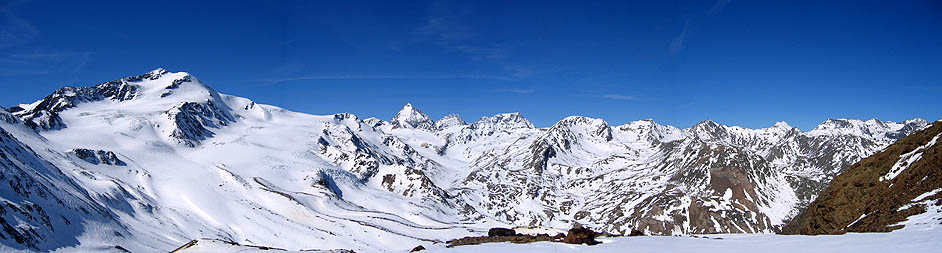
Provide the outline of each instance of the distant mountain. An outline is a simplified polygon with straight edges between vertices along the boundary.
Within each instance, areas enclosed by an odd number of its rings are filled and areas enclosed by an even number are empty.
[[[831,183],[809,207],[802,212],[786,227],[785,232],[795,234],[836,234],[848,232],[885,232],[902,228],[906,225],[922,223],[942,224],[942,139],[942,120],[932,126],[903,138],[883,151],[856,163],[835,178]]]
[[[746,233],[779,231],[784,223],[816,197],[818,192],[836,175],[855,162],[880,150],[895,141],[896,136],[904,136],[928,125],[924,120],[913,120],[902,123],[852,120],[829,120],[813,131],[803,132],[783,124],[764,129],[748,129],[727,126],[710,121],[704,121],[688,129],[659,125],[651,121],[638,121],[619,126],[610,126],[603,120],[576,116],[566,118],[548,129],[519,128],[500,137],[477,138],[470,128],[450,137],[456,143],[471,139],[485,144],[473,144],[462,150],[469,163],[470,175],[459,183],[459,195],[485,213],[518,225],[552,225],[564,227],[570,222],[588,224],[613,233],[636,229],[658,234],[699,233]],[[831,127],[836,122],[842,123],[837,128]]]
[[[570,116],[547,128],[537,128],[519,113],[503,113],[468,122],[453,114],[436,121],[408,103],[389,121],[344,113],[317,117],[218,93],[190,74],[160,70],[87,87],[65,87],[34,103],[14,106],[2,113],[4,175],[0,179],[13,187],[0,192],[4,204],[0,248],[47,250],[63,247],[79,250],[103,250],[117,246],[134,251],[170,251],[194,239],[206,238],[248,245],[267,245],[288,249],[407,250],[421,243],[433,243],[481,232],[492,226],[542,226],[567,228],[576,223],[615,234],[636,229],[655,234],[777,232],[824,189],[829,181],[855,163],[930,125],[921,118],[902,122],[832,119],[805,133],[782,122],[764,129],[749,129],[705,121],[685,130],[644,120],[613,126],[601,119]]]

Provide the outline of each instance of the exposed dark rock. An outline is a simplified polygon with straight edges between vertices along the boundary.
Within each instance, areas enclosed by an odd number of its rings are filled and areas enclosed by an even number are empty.
[[[562,234],[552,237],[546,234],[539,234],[537,235],[526,235],[504,236],[487,236],[467,237],[450,240],[446,242],[448,248],[467,245],[473,245],[496,242],[508,242],[520,244],[543,241],[558,241],[563,238]]]
[[[517,235],[515,231],[516,230],[504,228],[490,228],[488,232],[488,236],[513,236]]]
[[[637,230],[632,230],[628,236],[642,236],[646,235],[641,231]]]
[[[192,147],[198,146],[202,140],[213,137],[216,134],[207,128],[219,128],[226,126],[235,121],[235,119],[228,111],[224,109],[225,105],[221,105],[217,106],[213,101],[209,100],[203,103],[187,102],[178,105],[166,112],[169,119],[173,121],[175,127],[169,135],[180,143]]]
[[[569,230],[566,236],[563,240],[564,243],[577,244],[582,244],[595,245],[601,243],[601,242],[595,240],[597,233],[589,229],[577,226]]]
[[[101,150],[93,150],[81,148],[78,148],[68,151],[77,157],[86,161],[92,164],[101,164],[121,166],[126,166],[127,164],[123,161],[119,159],[115,153],[111,151]]]
[[[421,251],[427,249],[422,245],[420,245],[416,247],[411,250],[410,252],[416,252]]]

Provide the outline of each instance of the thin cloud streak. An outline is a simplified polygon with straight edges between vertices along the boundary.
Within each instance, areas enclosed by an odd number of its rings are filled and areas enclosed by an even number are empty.
[[[695,24],[695,17],[687,18],[681,30],[671,41],[669,47],[669,51],[670,55],[674,55],[678,53],[684,49],[686,45],[686,41],[692,31]],[[725,9],[733,0],[718,0],[711,9],[708,14],[704,15],[705,14],[698,15],[698,18],[705,18],[717,15]]]
[[[685,42],[689,32],[692,24],[692,20],[688,19],[685,23],[681,32],[671,41],[669,51],[671,55],[673,55],[681,51],[685,46]]]
[[[498,89],[493,91],[503,93],[507,93],[526,94],[531,94],[537,91],[534,89]]]
[[[602,96],[603,98],[619,100],[634,100],[637,98],[633,96],[620,95],[614,94],[610,94],[608,95],[604,95]]]
[[[42,74],[59,73],[68,73],[74,75],[81,72],[82,70],[90,60],[94,52],[35,52],[37,53],[22,54],[0,55],[0,76],[38,75]]]
[[[460,4],[436,2],[431,5],[425,23],[417,28],[413,33],[419,40],[429,40],[440,48],[451,50],[464,54],[470,59],[491,62],[495,64],[515,78],[525,78],[535,73],[527,67],[508,61],[508,47],[499,43],[489,43],[483,44],[474,40],[480,34],[465,21],[474,19],[472,7],[470,4]]]
[[[26,44],[38,36],[40,32],[33,24],[15,14],[12,9],[19,2],[10,2],[0,7],[0,49]]]
[[[716,15],[723,11],[723,9],[733,0],[718,0],[714,5],[710,13],[712,15]]]
[[[262,83],[258,86],[269,86],[294,81],[317,80],[406,80],[410,79],[415,80],[436,80],[459,79],[492,80],[499,80],[503,81],[515,79],[503,76],[468,74],[456,74],[454,75],[324,75],[304,76],[272,79],[258,80]]]

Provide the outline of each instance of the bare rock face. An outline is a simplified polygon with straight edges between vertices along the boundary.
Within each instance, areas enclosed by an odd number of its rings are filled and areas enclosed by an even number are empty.
[[[597,233],[589,229],[581,227],[574,227],[568,231],[567,235],[563,240],[563,242],[573,244],[582,244],[595,245],[601,243],[601,242],[595,240]]]
[[[69,151],[73,155],[90,163],[96,165],[100,164],[120,166],[126,166],[127,164],[119,158],[115,153],[111,151],[101,150],[93,150],[81,148],[77,148]]]
[[[208,100],[202,103],[188,102],[177,105],[166,112],[167,117],[173,122],[173,128],[169,136],[174,139],[179,143],[192,147],[196,147],[204,140],[213,137],[215,133],[209,129],[216,128],[220,128],[228,125],[235,121],[234,117],[222,106],[218,106],[210,100]]]
[[[416,252],[421,251],[427,249],[422,245],[420,245],[416,247],[411,250],[410,252]]]

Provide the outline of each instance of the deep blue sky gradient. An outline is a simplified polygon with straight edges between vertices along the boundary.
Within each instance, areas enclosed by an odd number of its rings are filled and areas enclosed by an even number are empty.
[[[897,121],[918,117],[935,120],[942,116],[942,3],[935,1],[619,1],[608,2],[504,1],[449,2],[359,1],[150,1],[0,1],[0,106],[36,101],[61,86],[91,85],[160,68],[192,73],[218,91],[315,115],[349,112],[365,117],[390,118],[408,101],[435,118],[457,112],[470,122],[481,116],[518,111],[539,126],[548,126],[568,115],[599,117],[614,125],[647,118],[685,128],[705,119],[752,128],[767,127],[781,120],[807,131],[827,118],[874,118]]]

